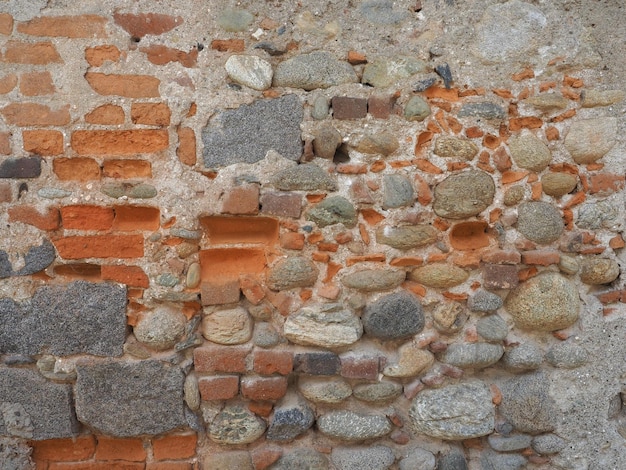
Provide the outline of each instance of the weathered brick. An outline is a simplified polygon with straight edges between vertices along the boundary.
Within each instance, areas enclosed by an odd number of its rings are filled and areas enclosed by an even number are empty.
[[[23,23],[18,23],[17,30],[21,33],[33,36],[50,37],[85,38],[101,38],[106,37],[105,27],[107,20],[103,17],[95,15],[80,15],[78,16],[59,16],[39,17]]]
[[[213,279],[209,281],[203,281],[201,285],[201,301],[203,306],[212,305],[230,304],[240,301],[240,293],[239,280],[231,276],[226,276],[225,278],[219,279]]]
[[[286,377],[243,377],[241,380],[241,388],[242,396],[247,399],[256,400],[271,401],[278,400],[286,394],[288,382]]]
[[[152,178],[152,166],[150,162],[146,160],[128,159],[116,159],[114,160],[105,160],[103,164],[103,175],[107,177],[123,179],[144,178]]]
[[[300,353],[295,355],[294,360],[294,371],[306,374],[315,375],[335,375],[339,373],[341,369],[341,362],[339,358],[336,354],[329,352],[312,352],[308,353]]]
[[[154,458],[157,460],[177,460],[194,457],[196,453],[197,437],[196,433],[184,433],[186,434],[169,435],[157,439],[153,439],[152,444]]]
[[[345,354],[340,357],[341,365],[341,370],[340,372],[342,376],[351,379],[359,379],[374,380],[378,379],[380,359],[378,356],[367,355]]]
[[[375,95],[370,96],[367,103],[367,110],[374,118],[381,119],[388,119],[393,112],[394,106],[397,98],[393,95],[377,95],[373,94]]]
[[[519,252],[515,251],[509,251],[494,249],[492,250],[488,250],[483,253],[481,258],[483,262],[493,264],[519,264],[521,261],[521,256]]]
[[[146,48],[141,48],[142,52],[146,53],[148,60],[155,65],[164,65],[171,62],[178,62],[186,68],[190,68],[196,65],[198,54],[198,48],[194,47],[188,52],[173,48],[168,47],[161,45],[152,45]]]
[[[156,207],[142,206],[134,206],[114,205],[115,217],[112,227],[116,230],[124,231],[143,230],[153,231],[158,229],[160,225],[160,209]]]
[[[0,155],[10,155],[11,153],[11,142],[10,140],[11,134],[7,132],[0,132]]]
[[[24,150],[42,156],[52,156],[62,154],[64,149],[63,135],[60,131],[48,130],[24,130],[22,133]]]
[[[258,213],[259,207],[259,194],[260,192],[258,184],[247,184],[241,186],[235,187],[228,190],[223,196],[222,203],[221,213],[236,215],[254,215]]]
[[[537,265],[546,266],[554,264],[558,264],[560,260],[560,255],[557,251],[539,250],[529,250],[521,253],[522,263],[528,265]]]
[[[262,195],[260,199],[261,208],[261,212],[267,214],[282,217],[300,218],[302,207],[302,198],[301,194],[280,192],[267,192]]]
[[[92,72],[86,72],[85,78],[91,87],[98,93],[102,95],[114,95],[132,98],[137,98],[160,97],[159,89],[160,80],[154,77],[146,75],[131,75],[107,74]]]
[[[184,164],[191,166],[195,165],[197,160],[196,151],[196,138],[193,129],[186,127],[179,127],[177,130],[178,139],[179,143],[177,149],[177,155],[180,161]]]
[[[167,104],[163,103],[133,103],[131,106],[131,119],[134,124],[141,124],[159,126],[166,126],[170,124],[171,112]]]
[[[255,470],[264,470],[268,468],[280,458],[283,452],[281,447],[269,445],[266,445],[261,447],[257,447],[251,451],[251,455],[253,464]]]
[[[116,282],[125,284],[132,287],[147,288],[149,287],[149,279],[148,277],[141,267],[137,266],[117,265],[103,265],[101,268],[101,276],[102,280],[110,280]]]
[[[262,283],[255,275],[244,274],[239,276],[240,287],[242,292],[248,301],[254,305],[258,305],[266,296],[265,290]]]
[[[56,158],[53,162],[53,171],[60,180],[66,180],[87,181],[100,179],[101,175],[101,170],[99,165],[94,159],[88,158]]]
[[[173,29],[183,23],[183,18],[179,16],[175,16],[153,13],[146,13],[136,14],[115,12],[113,16],[115,23],[121,27],[130,34],[133,38],[141,38],[146,35],[160,35]]]
[[[198,379],[198,384],[200,393],[202,400],[208,401],[219,400],[228,400],[238,395],[239,389],[239,375],[225,375],[221,376],[202,377]]]
[[[289,375],[293,369],[293,353],[286,350],[268,350],[258,349],[254,351],[253,360],[253,370],[257,373],[263,375],[270,375],[276,373],[283,375]]]
[[[10,35],[12,33],[13,27],[13,18],[10,14],[6,13],[0,13],[0,34],[6,35]]]
[[[61,63],[63,62],[55,46],[50,42],[42,42],[34,43],[15,41],[8,41],[5,46],[5,53],[1,60],[10,63],[37,65],[43,65],[51,63]]]
[[[200,251],[200,261],[202,268],[202,280],[228,280],[232,278],[238,281],[239,276],[243,274],[252,274],[264,272],[266,265],[265,251],[261,248],[215,248]]]
[[[16,74],[3,75],[0,79],[0,94],[6,94],[13,90],[18,83],[18,79]]]
[[[216,39],[211,41],[211,49],[216,50],[220,52],[243,52],[245,49],[245,43],[243,39],[230,39],[224,40]]]
[[[13,206],[8,209],[9,221],[12,222],[20,222],[35,226],[41,230],[55,230],[59,228],[60,217],[59,216],[59,210],[54,207],[46,207],[43,213],[39,211],[36,207],[28,205],[23,205],[21,206]]]
[[[85,49],[85,58],[90,65],[96,67],[102,66],[106,61],[116,62],[120,59],[121,55],[120,50],[116,46],[112,45],[99,45],[101,46],[90,47]]]
[[[50,462],[47,470],[111,470],[111,462],[96,462],[91,461],[87,462]],[[144,463],[136,462],[117,461],[115,464],[115,470],[144,470]]]
[[[0,203],[12,202],[13,200],[12,185],[8,182],[4,182],[0,181]]]
[[[119,106],[111,104],[106,104],[96,108],[87,114],[85,116],[85,122],[93,124],[114,125],[124,123],[125,117],[123,109]]]
[[[61,208],[61,217],[64,229],[89,230],[107,230],[111,228],[113,223],[114,217],[113,209],[108,207],[93,205],[69,205]]]
[[[139,130],[83,130],[75,131],[71,137],[71,146],[78,154],[85,155],[134,155],[144,153],[152,153],[167,149],[169,142],[169,138],[167,130],[137,129]]]
[[[93,236],[72,236],[60,238],[54,241],[55,246],[61,258],[68,259],[97,258],[135,258],[144,256],[144,243],[143,236],[139,235],[95,235]]]
[[[487,289],[511,289],[517,287],[519,280],[517,266],[513,265],[489,264],[484,264],[482,267],[483,287]]]
[[[142,439],[138,438],[114,438],[106,436],[98,436],[95,456],[95,460],[104,461],[121,460],[133,462],[142,462],[146,459],[147,455]]]
[[[0,164],[0,178],[36,178],[40,176],[41,172],[41,158],[37,157],[26,157],[22,158],[12,158],[4,160]]]
[[[101,280],[101,269],[100,265],[88,263],[69,263],[67,264],[58,264],[54,266],[53,271],[55,275],[64,276],[72,279],[93,281],[97,281]]]
[[[592,194],[608,195],[623,190],[626,184],[626,179],[624,175],[607,173],[592,174],[589,179],[590,185],[589,193]]]
[[[193,470],[193,464],[188,462],[180,461],[174,461],[170,462],[147,462],[145,470]]]
[[[291,232],[287,232],[280,236],[280,241],[281,247],[285,249],[296,250],[303,250],[305,243],[305,239],[304,234],[300,233]]]
[[[278,240],[279,228],[278,220],[268,217],[242,217],[209,216],[205,217],[201,217],[200,221],[204,229],[208,232],[209,242],[212,244],[217,244],[260,243],[268,245],[274,244]]]
[[[70,123],[69,105],[54,110],[45,105],[34,103],[12,103],[2,109],[1,112],[8,124],[24,127],[39,126],[63,126]]]
[[[206,345],[201,347],[194,349],[194,367],[197,372],[216,372],[239,373],[247,372],[246,359],[251,351],[251,346],[232,346]]]
[[[34,460],[45,460],[58,462],[69,461],[76,461],[85,460],[91,458],[94,454],[96,447],[94,436],[90,435],[84,435],[71,439],[67,438],[61,439],[52,439],[32,442],[33,451],[32,456]]]
[[[358,119],[365,118],[367,114],[367,99],[336,96],[332,98],[331,103],[333,111],[333,118],[342,120],[353,119]]]

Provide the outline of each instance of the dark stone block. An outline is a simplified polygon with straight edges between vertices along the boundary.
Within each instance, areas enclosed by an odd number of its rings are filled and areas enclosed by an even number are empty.
[[[41,172],[41,158],[37,157],[25,157],[21,158],[14,158],[8,159],[0,163],[0,178],[36,178],[40,176]]]
[[[294,358],[294,371],[297,372],[313,375],[335,375],[339,373],[341,368],[341,362],[339,358],[336,354],[329,352],[316,352],[312,353],[306,353],[296,354]]]
[[[504,265],[486,264],[482,266],[483,286],[486,289],[510,289],[514,288],[518,285],[519,281],[517,267],[514,265]]]
[[[25,266],[13,275],[22,276],[30,275],[41,271],[47,267],[54,261],[56,254],[53,244],[48,240],[44,240],[42,245],[30,248],[24,257]]]
[[[367,99],[335,96],[332,99],[331,103],[333,111],[333,115],[334,119],[346,120],[349,119],[358,119],[365,118],[367,114]]]

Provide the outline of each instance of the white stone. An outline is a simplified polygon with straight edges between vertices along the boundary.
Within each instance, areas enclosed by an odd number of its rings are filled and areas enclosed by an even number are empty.
[[[245,343],[251,338],[253,330],[253,323],[248,313],[244,308],[239,307],[234,309],[220,310],[209,313],[205,310],[206,315],[203,321],[203,336],[208,340],[220,344],[228,345]]]
[[[233,55],[226,61],[225,68],[230,78],[237,83],[261,91],[270,88],[272,81],[273,71],[270,63],[256,56],[238,55]]]
[[[362,324],[357,316],[346,310],[325,312],[310,308],[304,308],[288,317],[284,325],[284,333],[286,338],[296,344],[334,348],[345,346],[355,343],[361,337],[363,330]]]

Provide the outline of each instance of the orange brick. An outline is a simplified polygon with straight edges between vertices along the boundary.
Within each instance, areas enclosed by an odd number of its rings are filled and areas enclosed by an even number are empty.
[[[379,160],[373,163],[370,167],[370,171],[374,173],[377,173],[385,169],[386,165],[385,161]]]
[[[73,205],[61,207],[61,217],[64,229],[91,230],[107,230],[111,228],[113,223],[114,217],[113,209],[106,207],[94,205]]]
[[[134,124],[141,124],[159,126],[167,126],[170,124],[171,112],[169,107],[164,103],[133,103],[131,106],[131,119]]]
[[[270,245],[274,243],[278,240],[279,227],[277,219],[266,217],[242,217],[209,216],[200,218],[200,222],[208,234],[210,244],[262,243]]]
[[[143,269],[137,266],[115,265],[103,265],[101,268],[101,278],[104,280],[110,280],[116,282],[125,284],[132,287],[149,288],[149,279]]]
[[[153,13],[146,13],[136,14],[115,12],[113,16],[116,24],[120,26],[134,38],[141,38],[146,35],[160,35],[173,29],[183,23],[183,18],[179,16],[175,16]]]
[[[426,159],[416,159],[412,161],[418,169],[424,172],[432,174],[442,174],[444,171]]]
[[[560,134],[557,128],[553,126],[549,126],[545,131],[546,139],[549,141],[555,141],[559,140],[560,136]]]
[[[238,279],[231,274],[219,279],[213,279],[201,282],[201,297],[202,305],[216,305],[229,304],[239,302],[240,298],[240,288]]]
[[[609,246],[614,249],[617,249],[622,248],[626,246],[626,242],[624,240],[621,235],[616,235],[615,237],[611,238],[609,242]]]
[[[493,250],[489,250],[484,252],[482,256],[482,261],[486,263],[493,264],[519,264],[521,260],[521,254],[515,251],[511,251],[499,250],[495,249]]]
[[[120,59],[121,55],[120,50],[116,46],[112,45],[99,45],[101,46],[90,47],[85,49],[85,58],[90,65],[96,67],[102,66],[106,61],[116,62]]]
[[[458,89],[448,89],[436,86],[430,86],[423,94],[424,96],[431,99],[434,98],[438,98],[447,101],[455,102],[459,100]]]
[[[357,65],[367,63],[367,60],[366,55],[357,51],[351,50],[349,52],[348,50],[347,58],[348,62],[352,65]]]
[[[264,470],[268,468],[280,458],[283,452],[279,446],[268,445],[264,445],[264,446],[256,448],[250,452],[253,464],[255,470]]]
[[[138,438],[114,438],[100,435],[97,439],[97,443],[95,455],[95,459],[104,461],[111,460],[122,460],[134,462],[141,462],[145,460],[147,455],[143,445],[143,441]]]
[[[366,164],[356,163],[343,163],[338,165],[337,164],[336,169],[337,173],[344,174],[366,174],[368,169]]]
[[[419,266],[423,264],[423,259],[420,257],[398,257],[400,258],[395,258],[391,260],[389,264],[392,266],[400,267],[413,266]]]
[[[523,179],[530,174],[528,171],[509,171],[503,171],[501,180],[502,184],[508,184],[519,181]]]
[[[211,41],[211,48],[220,52],[243,52],[245,49],[245,44],[243,39],[234,39],[222,40],[216,39]]]
[[[101,258],[135,258],[144,256],[144,240],[142,235],[95,235],[93,236],[73,236],[65,237],[54,240],[54,243],[61,258],[66,259]]]
[[[196,138],[193,129],[186,127],[181,127],[177,129],[177,133],[179,142],[177,149],[177,155],[180,161],[184,164],[191,166],[196,165]]]
[[[527,68],[522,71],[512,75],[512,79],[515,81],[521,81],[527,79],[534,78],[535,76],[534,72],[531,68]]]
[[[237,280],[237,285],[239,284],[238,279],[241,274],[253,274],[263,272],[266,266],[265,250],[261,248],[217,248],[200,251],[200,261],[202,268],[202,274],[201,276],[203,280],[216,280],[230,278]]]
[[[281,247],[285,249],[296,250],[301,250],[304,248],[305,240],[304,234],[300,233],[288,232],[280,235],[280,241]]]
[[[603,173],[599,174],[590,175],[590,194],[600,193],[602,195],[606,195],[620,191],[624,189],[626,182],[624,175],[607,173]]]
[[[200,393],[202,400],[208,401],[219,400],[227,400],[238,395],[239,389],[239,376],[235,375],[226,375],[222,376],[217,376],[203,377],[199,378],[198,383]]]
[[[146,230],[153,231],[158,229],[160,225],[160,209],[156,207],[140,206],[114,205],[115,217],[113,223],[113,229],[123,231]]]
[[[124,110],[119,106],[110,104],[106,104],[96,108],[85,116],[85,122],[93,124],[99,124],[110,125],[123,124],[125,119]]]
[[[146,160],[128,159],[121,159],[119,160],[105,160],[103,164],[103,175],[107,177],[123,179],[142,178],[152,178],[152,167],[150,162]]]
[[[12,202],[13,200],[12,188],[10,183],[6,182],[0,182],[0,203],[8,202]]]
[[[169,144],[169,136],[167,130],[145,129],[137,129],[133,130],[83,130],[75,131],[71,137],[71,146],[79,155],[133,155],[145,153],[152,153],[167,149]]]
[[[131,75],[107,74],[92,72],[86,72],[85,78],[94,91],[102,95],[114,95],[135,98],[160,97],[159,89],[160,80],[154,77],[146,75]]]
[[[186,52],[181,50],[160,45],[152,45],[146,48],[141,48],[142,52],[146,53],[148,60],[155,65],[164,65],[171,62],[177,62],[187,68],[195,67],[197,62],[198,52],[198,48],[194,46],[189,52]]]
[[[246,299],[254,305],[258,305],[266,296],[265,290],[263,286],[257,277],[253,275],[248,275],[244,274],[239,277],[240,288]]]
[[[50,72],[46,71],[42,72],[37,72],[25,73],[20,76],[20,91],[23,96],[34,96],[49,95],[54,93],[55,89]]]
[[[82,15],[78,16],[60,16],[38,17],[26,22],[18,24],[17,30],[21,33],[33,36],[48,37],[89,38],[99,38],[106,37],[105,26],[107,20],[103,17],[95,15]]]
[[[360,211],[363,218],[369,225],[375,225],[379,223],[385,219],[385,216],[376,211],[375,209],[365,208]]]
[[[0,13],[0,34],[5,35],[9,35],[12,33],[13,27],[13,18],[10,14],[6,13]]]
[[[346,265],[351,266],[358,263],[365,262],[385,262],[386,258],[385,254],[381,253],[374,253],[370,254],[357,256],[346,258]]]
[[[84,263],[71,263],[54,266],[54,274],[56,275],[68,277],[74,279],[92,280],[96,281],[101,280],[101,268],[98,264]]]
[[[154,458],[157,460],[178,460],[188,458],[195,456],[197,441],[197,435],[194,433],[185,433],[187,434],[169,435],[157,439],[153,439],[152,444]]]
[[[331,281],[337,273],[341,270],[342,267],[343,266],[337,263],[329,262],[326,269],[326,275],[323,281],[325,283],[327,283]]]
[[[59,209],[48,206],[43,214],[33,206],[13,206],[8,209],[9,221],[12,222],[20,222],[34,226],[42,230],[55,230],[59,228],[60,217],[59,216]]]
[[[69,105],[54,110],[45,105],[34,103],[12,103],[2,109],[1,112],[8,124],[24,127],[39,126],[63,126],[70,123]]]
[[[112,470],[111,462],[51,462],[49,465],[48,470]],[[115,470],[144,470],[144,463],[134,462],[125,462],[120,460],[120,461],[115,462]]]
[[[61,63],[63,62],[55,46],[50,42],[42,42],[34,43],[15,41],[8,41],[5,46],[5,53],[1,60],[10,63],[36,65],[43,65],[51,63]]]
[[[278,400],[286,394],[288,381],[286,377],[244,377],[241,381],[241,392],[243,397],[248,399],[255,400],[269,401]]]
[[[330,242],[320,242],[318,245],[318,249],[321,251],[336,252],[338,251],[338,244]]]
[[[0,78],[0,94],[6,94],[14,89],[18,82],[17,75],[15,74],[9,74]]]
[[[584,83],[582,79],[580,79],[573,77],[569,76],[565,76],[563,82],[564,85],[574,88],[580,88],[584,86]]]
[[[492,92],[498,96],[505,99],[514,99],[514,97],[510,90],[502,89],[493,89]]]
[[[530,265],[537,265],[546,266],[554,264],[558,264],[560,260],[560,255],[558,252],[545,250],[529,250],[521,253],[521,259],[523,264]]]
[[[262,375],[270,375],[276,373],[282,375],[288,375],[292,372],[293,366],[293,353],[285,350],[267,350],[259,349],[254,351],[253,358],[253,367],[254,371]]]
[[[53,162],[53,170],[54,172],[60,180],[67,180],[86,181],[100,179],[100,166],[96,161],[90,158],[56,158]]]
[[[193,470],[193,464],[186,462],[178,461],[176,462],[154,462],[146,464],[146,470]]]
[[[251,346],[233,346],[211,345],[206,345],[194,349],[194,367],[197,372],[216,372],[239,373],[246,372],[247,368],[246,363],[246,359],[251,351]]]
[[[59,155],[63,153],[64,146],[63,143],[63,135],[60,131],[46,130],[22,130],[24,150],[37,155],[48,156]]]
[[[80,436],[74,439],[54,439],[39,441],[33,441],[30,443],[33,448],[33,452],[32,457],[36,460],[44,460],[61,462],[68,461],[78,461],[90,458],[94,455],[96,446],[94,437],[91,435]]]
[[[532,116],[525,116],[527,117],[511,118],[509,122],[509,127],[511,131],[517,131],[523,128],[531,129],[542,128],[543,122],[540,118]]]

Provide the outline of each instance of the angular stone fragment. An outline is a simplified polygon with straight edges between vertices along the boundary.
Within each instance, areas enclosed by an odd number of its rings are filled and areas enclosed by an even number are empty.
[[[464,306],[457,302],[445,302],[439,304],[435,309],[432,315],[434,327],[439,331],[446,334],[450,334],[456,332],[461,329],[464,324],[467,317]]]
[[[312,308],[304,308],[289,316],[284,325],[284,336],[295,344],[318,346],[328,348],[334,348],[346,346],[355,343],[361,337],[363,328],[358,317],[349,311],[339,309],[322,311]]]
[[[404,111],[404,117],[409,121],[422,121],[428,117],[431,112],[430,107],[426,101],[419,96],[414,96],[406,103]]]
[[[577,185],[577,178],[572,174],[561,172],[551,172],[542,176],[541,180],[543,192],[548,195],[556,197],[560,197],[573,191]]]
[[[339,403],[349,397],[352,393],[352,388],[348,382],[341,378],[328,378],[306,377],[300,377],[298,383],[298,388],[305,398],[315,403],[325,403],[330,404]]]
[[[512,206],[516,205],[524,199],[525,193],[525,188],[521,185],[516,185],[509,188],[505,191],[503,201],[506,206]]]
[[[408,78],[414,74],[428,72],[428,67],[425,62],[411,57],[404,57],[400,56],[398,57],[377,59],[367,64],[364,69],[361,82],[375,87],[387,87],[402,79]]]
[[[271,269],[268,277],[267,284],[270,289],[278,291],[281,290],[286,290],[298,287],[309,287],[315,284],[319,274],[319,271],[313,262],[303,257],[297,257],[293,256],[282,260],[277,263]]]
[[[333,118],[341,120],[358,119],[362,119],[366,117],[367,113],[367,100],[364,98],[359,98],[339,96],[334,96],[331,100],[331,104],[333,111]]]
[[[152,311],[143,315],[133,330],[135,336],[139,341],[153,349],[158,350],[164,350],[173,347],[184,334],[186,321],[185,316],[179,311],[173,308],[165,306],[161,306]]]
[[[282,404],[275,408],[274,412],[267,434],[267,439],[277,441],[288,441],[292,440],[309,429],[313,425],[315,418],[313,410],[305,404],[300,402],[292,402],[294,403]]]
[[[617,134],[617,119],[612,117],[604,117],[573,122],[565,138],[564,143],[566,148],[576,163],[581,164],[587,164],[595,162],[609,152],[616,142]]]
[[[376,239],[377,243],[384,244],[400,250],[406,250],[426,246],[433,243],[437,240],[437,230],[430,225],[422,224],[424,225],[396,226],[384,226],[379,228],[376,233]]]
[[[380,291],[389,290],[399,286],[406,278],[406,274],[403,270],[383,269],[366,269],[343,276],[341,282],[347,287],[367,292]]]
[[[265,90],[271,86],[272,81],[273,71],[270,63],[256,56],[238,55],[231,55],[224,66],[230,78],[237,83],[246,86],[255,90]]]
[[[518,434],[507,437],[495,435],[490,435],[488,438],[488,442],[491,448],[499,452],[506,452],[519,451],[529,447],[531,443],[532,438],[530,435],[522,434]]]
[[[397,208],[412,205],[415,199],[413,186],[408,178],[402,175],[392,174],[392,175],[383,175],[383,209]]]
[[[452,136],[442,136],[437,139],[435,143],[434,152],[437,155],[446,158],[453,158],[465,161],[469,161],[473,159],[478,152],[478,148],[471,140]]]
[[[247,311],[242,306],[231,309],[211,311],[211,309],[206,309],[206,314],[202,323],[202,333],[205,338],[215,343],[228,345],[241,344],[246,342],[251,338],[253,329],[253,323]]]
[[[534,106],[534,107],[543,111],[553,111],[565,109],[569,104],[569,100],[564,97],[559,93],[541,93],[541,94],[528,98],[521,102],[527,104]]]
[[[245,9],[227,8],[218,13],[217,20],[218,25],[226,31],[232,32],[245,31],[250,25],[254,19],[254,16]]]
[[[539,172],[546,168],[552,159],[551,153],[546,144],[532,134],[512,136],[508,142],[509,149],[512,158],[518,167],[531,170],[532,171]]]
[[[337,470],[385,470],[389,469],[395,460],[394,452],[388,447],[380,445],[365,447],[335,447],[331,454],[331,459]]]
[[[481,102],[477,103],[468,103],[463,105],[458,113],[458,117],[476,117],[486,119],[503,119],[507,116],[507,112],[502,106],[489,102]]]
[[[211,440],[221,444],[232,445],[250,444],[262,436],[266,428],[265,422],[244,407],[235,405],[236,406],[228,406],[215,416],[208,429],[208,434]]]
[[[411,336],[419,332],[424,328],[425,320],[421,304],[415,296],[405,292],[398,292],[383,297],[366,307],[362,317],[365,332],[369,335],[384,340],[392,340],[404,338]]]
[[[278,189],[285,191],[293,191],[297,190],[304,191],[336,191],[338,187],[337,183],[328,173],[318,166],[313,164],[302,164],[279,172],[275,174],[272,180],[274,186]]]
[[[334,196],[325,199],[310,210],[306,215],[306,219],[314,222],[320,227],[324,227],[340,223],[349,228],[355,227],[357,220],[357,216],[355,208],[349,200],[341,196]]]
[[[591,90],[585,90],[582,95],[582,107],[587,108],[603,106],[608,106],[623,101],[626,96],[625,92],[621,90],[607,90],[603,91],[590,89]]]
[[[77,381],[75,386],[76,410],[79,421],[97,431],[111,436],[125,437],[162,434],[187,424],[183,410],[183,391],[184,375],[179,368],[166,366],[155,360],[138,362],[111,362],[96,364],[77,365]]]
[[[539,244],[548,244],[557,240],[561,235],[564,229],[564,222],[558,209],[550,203],[539,201],[531,201],[520,204],[518,211],[517,230],[528,239]]]
[[[620,268],[618,264],[615,260],[604,258],[595,258],[591,257],[583,260],[580,272],[580,278],[582,282],[592,285],[598,285],[612,283],[620,274]]]
[[[435,263],[417,268],[409,273],[409,279],[427,286],[437,288],[449,288],[461,284],[467,280],[469,276],[468,272],[456,266],[442,263]]]
[[[391,432],[392,428],[391,424],[385,416],[381,415],[372,415],[360,414],[349,411],[333,411],[319,417],[317,421],[317,425],[320,432],[329,437],[354,442],[383,437]]]
[[[337,60],[329,52],[321,51],[317,51],[307,54],[301,54],[278,64],[274,72],[273,85],[279,87],[287,87],[300,88],[308,91],[319,88],[326,88],[347,83],[354,83],[358,81],[356,74],[349,63]]]
[[[535,434],[552,431],[557,423],[558,414],[555,402],[549,395],[549,386],[546,375],[539,373],[527,374],[510,379],[500,388],[503,396],[499,411],[514,427],[517,431]]]
[[[237,163],[254,163],[264,159],[268,150],[274,150],[287,159],[296,161],[302,156],[302,144],[300,126],[303,116],[303,105],[295,94],[274,99],[257,101],[249,105],[243,105],[236,109],[223,111],[214,116],[202,130],[203,152],[204,163],[207,168],[228,166]]]
[[[483,368],[488,367],[496,363],[502,356],[504,352],[503,347],[497,344],[481,343],[469,343],[459,344],[457,343],[449,345],[445,352],[439,358],[440,361],[460,368]]]
[[[460,173],[451,175],[445,179],[435,187],[433,209],[438,216],[447,218],[456,219],[460,219],[472,216],[477,215],[488,207],[492,203],[495,192],[495,184],[490,175],[482,171],[476,170],[471,170]]]
[[[389,377],[396,377],[400,378],[413,377],[428,370],[434,364],[434,355],[430,352],[420,348],[415,342],[410,342],[400,346],[398,353],[398,361],[387,366],[383,369],[383,374]]]
[[[328,470],[329,468],[328,460],[326,456],[312,448],[302,447],[304,448],[298,448],[281,456],[279,460],[271,467],[271,470],[292,470],[296,469],[309,470]]]
[[[329,125],[323,125],[313,130],[313,148],[316,157],[325,159],[332,160],[338,148],[342,142],[342,136],[335,128]]]
[[[399,463],[399,470],[413,470],[417,469],[424,470],[435,470],[436,464],[435,456],[430,452],[417,446],[407,452]]]
[[[603,227],[611,229],[616,227],[619,216],[619,212],[613,201],[607,200],[589,203],[581,205],[578,211],[578,215],[576,220],[576,224],[579,228],[586,229],[597,229]]]

